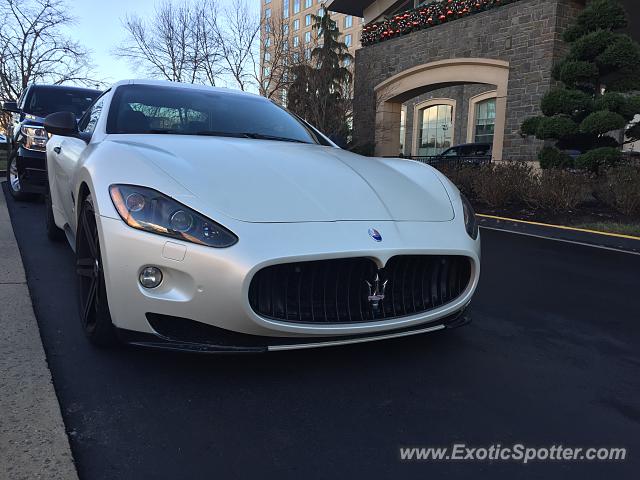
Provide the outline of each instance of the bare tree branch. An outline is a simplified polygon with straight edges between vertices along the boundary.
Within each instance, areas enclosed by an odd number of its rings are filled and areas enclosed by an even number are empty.
[[[143,69],[146,74],[171,81],[191,83],[207,83],[213,85],[220,79],[223,69],[220,64],[222,58],[217,36],[217,8],[214,0],[206,0],[196,3],[186,0],[179,2],[165,0],[157,5],[153,16],[147,21],[135,15],[123,18],[123,25],[127,33],[127,40],[113,52],[117,56],[127,59],[134,67]]]
[[[0,16],[4,19],[0,26],[0,97],[16,100],[29,83],[48,83],[59,84],[71,82],[89,85],[102,84],[92,74],[92,67],[87,49],[62,34],[61,28],[73,24],[75,20],[69,13],[70,9],[64,0],[3,0],[0,4]]]

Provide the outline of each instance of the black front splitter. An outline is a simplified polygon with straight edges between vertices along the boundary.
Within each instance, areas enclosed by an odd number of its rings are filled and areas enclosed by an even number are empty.
[[[207,354],[234,353],[264,353],[274,350],[286,350],[323,347],[352,343],[359,343],[421,334],[439,330],[459,328],[471,322],[471,318],[467,315],[464,309],[437,321],[401,329],[366,334],[345,336],[311,338],[307,337],[263,337],[238,333],[212,327],[213,330],[223,332],[219,342],[214,338],[209,337],[206,342],[180,339],[158,334],[138,332],[124,329],[117,329],[118,338],[124,343],[132,346],[173,351]],[[186,319],[177,319],[182,321],[193,322]]]

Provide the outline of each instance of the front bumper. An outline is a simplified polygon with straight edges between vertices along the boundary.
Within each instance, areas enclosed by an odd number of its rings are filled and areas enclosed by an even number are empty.
[[[400,330],[442,325],[442,320],[463,310],[469,303],[478,283],[480,268],[480,241],[467,237],[461,221],[441,222],[333,222],[278,224],[228,224],[241,240],[231,248],[217,249],[177,241],[131,228],[119,219],[101,216],[98,222],[109,305],[114,326],[123,330],[158,335],[146,317],[151,314],[190,320],[228,331],[251,336],[299,339],[315,339],[323,343],[330,337],[374,336]],[[471,259],[471,280],[465,291],[455,300],[441,307],[413,316],[354,324],[305,324],[287,323],[258,316],[249,305],[248,295],[249,285],[254,274],[266,266],[280,263],[352,257],[369,257],[382,266],[395,255],[463,255]],[[138,284],[139,272],[147,265],[157,266],[163,271],[164,279],[160,286],[152,290],[145,289]],[[376,244],[368,235],[368,227],[374,227],[382,233],[384,241]]]
[[[21,190],[25,193],[36,193],[40,194],[45,193],[47,181],[46,158],[46,153],[37,151],[28,150],[20,145],[17,154],[16,163],[21,185]]]
[[[461,327],[471,322],[470,317],[462,310],[433,323],[387,332],[347,336],[335,338],[308,338],[304,339],[293,337],[262,337],[232,332],[191,321],[187,319],[167,318],[167,321],[179,322],[187,325],[191,332],[183,331],[175,335],[170,334],[144,333],[121,329],[117,330],[119,339],[124,343],[134,346],[156,349],[198,353],[264,353],[274,351],[296,350],[312,348],[332,347],[344,345],[399,338]]]

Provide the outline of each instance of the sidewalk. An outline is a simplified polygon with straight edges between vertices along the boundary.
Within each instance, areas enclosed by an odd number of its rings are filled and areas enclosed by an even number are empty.
[[[0,478],[4,480],[78,480],[58,403],[33,310],[20,254],[14,236],[5,201],[4,192],[0,188]],[[0,177],[0,183],[5,179]]]

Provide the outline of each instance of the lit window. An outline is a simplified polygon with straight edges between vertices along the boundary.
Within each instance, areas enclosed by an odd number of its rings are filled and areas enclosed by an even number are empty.
[[[295,19],[293,23],[293,30],[295,31],[299,30],[300,26],[300,22],[299,19]]]
[[[310,43],[311,41],[311,32],[309,31],[308,30],[305,34],[304,39],[305,43]]]
[[[305,17],[305,26],[310,26],[312,22],[312,16],[309,14],[308,13]]]
[[[283,9],[282,14],[283,18],[288,18],[289,16],[289,0],[283,0]]]
[[[324,8],[319,8],[317,12],[317,16],[322,17],[324,16]]]
[[[271,10],[270,8],[266,8],[264,14],[266,19],[272,18],[271,17]]]
[[[270,62],[271,60],[271,56],[270,52],[265,52],[264,57],[264,61],[266,62]]]
[[[298,47],[300,41],[298,36],[295,36],[293,40],[293,45],[294,47]]]
[[[305,8],[310,8],[313,4],[313,0],[305,0]]]
[[[493,143],[496,117],[496,99],[492,98],[478,103],[476,105],[475,112],[474,135],[474,141],[478,143]]]
[[[296,14],[300,12],[300,0],[294,0],[293,5],[293,13]]]
[[[352,36],[353,35],[349,34],[345,36],[345,43],[347,47],[351,47],[352,45]]]
[[[351,15],[347,15],[344,19],[344,28],[351,28],[353,24],[353,18]]]
[[[452,146],[453,140],[453,118],[454,108],[450,105],[436,105],[419,110],[418,115],[418,155],[423,156],[433,156],[441,153]]]
[[[269,37],[266,37],[265,42],[265,47],[267,48],[271,46],[271,37],[267,36]]]

